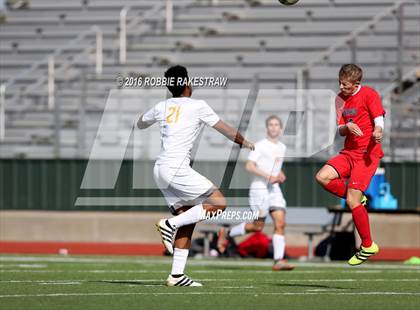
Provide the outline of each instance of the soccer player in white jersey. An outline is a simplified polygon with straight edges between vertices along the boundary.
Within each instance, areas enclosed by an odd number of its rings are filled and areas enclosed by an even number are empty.
[[[185,67],[177,65],[170,68],[165,72],[165,77],[169,83],[168,88],[174,97],[158,103],[148,111],[141,115],[137,124],[138,128],[143,129],[148,127],[157,122],[160,128],[161,142],[161,150],[154,167],[154,177],[157,184],[163,194],[174,217],[167,219],[161,219],[156,225],[161,236],[162,242],[169,253],[173,254],[172,270],[166,281],[168,286],[202,286],[202,284],[192,280],[183,273],[191,244],[191,237],[196,223],[204,219],[205,215],[214,214],[219,210],[224,210],[226,206],[226,201],[223,195],[212,182],[191,168],[190,163],[191,149],[203,126],[207,125],[214,128],[231,140],[243,147],[253,150],[254,145],[242,137],[239,132],[221,120],[208,104],[203,100],[191,99],[192,89],[190,85],[183,83],[189,78]]]
[[[266,118],[266,138],[260,141],[255,144],[255,150],[250,152],[245,166],[246,170],[254,176],[250,187],[249,196],[249,201],[250,205],[253,210],[258,210],[258,219],[251,223],[242,223],[232,227],[228,233],[221,231],[221,235],[226,237],[220,237],[220,244],[222,249],[224,240],[245,234],[251,232],[259,232],[264,229],[266,215],[270,214],[273,220],[274,226],[274,232],[272,240],[274,255],[274,263],[272,268],[274,271],[283,270],[291,270],[295,268],[284,259],[285,247],[284,228],[285,230],[285,215],[286,203],[281,190],[279,184],[285,182],[286,176],[282,170],[282,166],[286,151],[286,146],[279,140],[282,132],[282,123],[279,117],[273,115]]]

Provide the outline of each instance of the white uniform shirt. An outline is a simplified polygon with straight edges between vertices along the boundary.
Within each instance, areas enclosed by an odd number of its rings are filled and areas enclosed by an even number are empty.
[[[158,121],[160,127],[161,141],[161,150],[156,162],[158,164],[167,164],[176,168],[182,165],[189,165],[192,147],[204,124],[214,126],[220,119],[216,113],[212,109],[204,100],[197,100],[186,97],[177,97],[168,99],[157,104],[143,115],[142,121],[151,124]]]
[[[276,176],[280,173],[283,163],[286,151],[286,145],[279,141],[275,144],[267,139],[259,140],[255,145],[255,150],[249,153],[248,160],[252,161],[256,163],[257,168],[272,176]],[[251,189],[262,188],[270,188],[272,187],[265,178],[255,175],[251,184]],[[278,183],[272,185],[275,187],[279,187]]]

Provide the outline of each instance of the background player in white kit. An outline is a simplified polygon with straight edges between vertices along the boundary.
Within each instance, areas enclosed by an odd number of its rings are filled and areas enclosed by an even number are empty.
[[[285,214],[286,202],[278,183],[285,183],[286,177],[282,170],[282,166],[286,151],[286,147],[283,143],[279,141],[282,131],[282,123],[279,117],[273,115],[266,118],[266,123],[267,137],[255,144],[255,150],[250,152],[246,165],[246,170],[255,176],[254,177],[250,187],[249,196],[249,202],[252,209],[259,212],[258,219],[251,223],[242,223],[232,227],[225,238],[228,239],[251,232],[258,232],[263,230],[266,216],[270,213],[274,224],[274,232],[272,240],[274,255],[274,259],[273,270],[290,270],[294,268],[293,266],[288,264],[284,258],[285,248],[284,227],[285,229]],[[223,249],[223,238],[220,239],[221,247]],[[226,235],[223,231],[220,235]]]
[[[156,225],[161,236],[163,245],[173,256],[173,261],[171,273],[167,279],[167,286],[203,286],[184,275],[184,271],[191,243],[191,237],[196,223],[202,220],[206,213],[225,209],[226,201],[222,193],[217,189],[213,183],[190,167],[190,160],[192,147],[204,124],[211,126],[236,143],[252,150],[255,146],[245,139],[235,129],[224,123],[204,100],[197,100],[189,98],[192,93],[192,88],[180,81],[188,80],[188,74],[186,68],[182,66],[174,66],[165,71],[165,78],[174,80],[174,84],[167,86],[173,97],[160,102],[142,115],[136,125],[141,129],[145,129],[157,121],[160,127],[161,143],[161,150],[154,167],[154,177],[157,184],[164,196],[174,217],[160,220]]]

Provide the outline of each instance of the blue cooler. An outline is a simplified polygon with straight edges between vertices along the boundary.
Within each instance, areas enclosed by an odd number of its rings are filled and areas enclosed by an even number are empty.
[[[380,186],[379,195],[375,196],[374,197],[370,205],[373,209],[379,209],[394,210],[398,208],[398,203],[394,196],[391,194],[390,185],[388,182],[387,182],[380,184]]]
[[[372,178],[368,188],[365,193],[369,200],[369,207],[373,209],[384,209],[393,210],[398,208],[398,203],[396,199],[392,196],[391,191],[391,187],[389,183],[385,181],[385,168],[377,168],[375,174]],[[345,199],[341,199],[341,207],[344,208],[346,207]]]

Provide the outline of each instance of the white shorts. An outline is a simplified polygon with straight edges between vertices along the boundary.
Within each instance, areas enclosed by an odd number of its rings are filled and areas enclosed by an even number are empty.
[[[252,210],[259,212],[258,218],[265,218],[268,214],[268,213],[278,209],[285,210],[286,206],[286,202],[284,198],[281,190],[279,186],[268,186],[271,188],[263,187],[251,187],[249,194],[249,203]]]
[[[189,166],[183,166],[176,169],[164,164],[155,164],[154,169],[154,177],[155,181],[162,193],[172,213],[174,213],[179,208],[186,205],[191,206],[198,205],[208,198],[214,191],[216,189],[212,182],[194,170]]]

